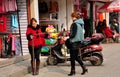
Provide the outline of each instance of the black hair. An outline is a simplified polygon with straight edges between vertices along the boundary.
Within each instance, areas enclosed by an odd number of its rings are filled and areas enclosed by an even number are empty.
[[[31,18],[30,23],[31,26],[32,24],[33,21],[37,22],[38,21],[34,18]]]

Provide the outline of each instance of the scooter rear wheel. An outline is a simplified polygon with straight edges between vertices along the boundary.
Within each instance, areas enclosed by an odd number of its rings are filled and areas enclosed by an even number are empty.
[[[57,65],[58,63],[57,57],[53,56],[49,56],[47,60],[47,64],[50,65]]]
[[[90,61],[92,65],[96,66],[100,66],[103,62],[103,56],[100,54],[94,53],[96,54],[93,54],[91,55],[97,58],[97,60],[94,60]]]

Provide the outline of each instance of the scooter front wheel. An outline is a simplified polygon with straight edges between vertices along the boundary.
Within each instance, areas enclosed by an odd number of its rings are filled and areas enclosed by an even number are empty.
[[[47,63],[49,65],[57,65],[58,63],[57,57],[53,56],[48,56]]]
[[[97,66],[101,65],[103,62],[103,56],[100,54],[94,53],[96,54],[92,54],[92,57],[96,58],[96,60],[92,60],[90,61],[92,65]]]

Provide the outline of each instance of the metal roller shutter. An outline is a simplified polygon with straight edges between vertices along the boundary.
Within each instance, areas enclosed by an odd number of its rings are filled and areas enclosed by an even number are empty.
[[[27,16],[27,5],[26,0],[17,0],[18,6],[19,11],[20,9],[19,16],[20,27],[21,33],[22,47],[23,55],[26,53],[28,53],[28,47],[26,37],[26,31],[28,23]]]

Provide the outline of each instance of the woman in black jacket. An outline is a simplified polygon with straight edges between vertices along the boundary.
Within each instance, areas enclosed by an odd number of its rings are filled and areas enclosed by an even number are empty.
[[[84,39],[83,27],[84,23],[82,18],[79,17],[81,17],[79,13],[77,12],[73,12],[71,15],[73,22],[70,28],[70,39],[71,45],[70,50],[70,54],[71,68],[70,74],[67,75],[70,76],[75,75],[75,60],[79,63],[82,68],[83,71],[82,71],[81,75],[83,75],[88,71],[80,58],[79,53],[79,48],[80,44]]]

